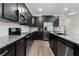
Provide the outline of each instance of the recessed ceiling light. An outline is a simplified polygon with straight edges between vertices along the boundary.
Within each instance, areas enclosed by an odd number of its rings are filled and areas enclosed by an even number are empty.
[[[64,8],[65,11],[68,11],[68,8]]]
[[[41,8],[39,8],[38,11],[43,11],[43,9]]]

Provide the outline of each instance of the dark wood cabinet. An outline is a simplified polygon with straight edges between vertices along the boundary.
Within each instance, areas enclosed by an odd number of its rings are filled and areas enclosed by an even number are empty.
[[[49,43],[50,43],[50,47],[55,55],[58,56],[72,56],[79,55],[77,52],[79,51],[77,50],[78,48],[72,43],[62,38],[52,34],[50,34],[50,38]],[[75,49],[76,47],[76,51]]]
[[[32,16],[30,12],[25,4],[26,3],[0,3],[0,17],[1,17],[10,21],[18,22],[20,25],[31,25],[32,23]]]
[[[15,43],[13,43],[1,49],[0,50],[0,55],[3,56],[15,56]]]
[[[17,12],[17,4],[15,3],[4,3],[3,6],[4,4],[3,9],[4,13],[3,17],[10,20],[15,21],[17,21],[16,10]]]
[[[24,56],[26,52],[25,51],[25,41],[23,37],[21,40],[20,38],[20,40],[16,42],[16,56]]]
[[[27,6],[23,3],[18,3],[19,16],[19,23],[22,25],[31,25],[32,20],[32,16],[27,8]]]
[[[28,56],[29,53],[33,42],[32,36],[27,36],[26,39],[26,55]]]
[[[0,3],[0,19],[2,16],[2,3]]]
[[[73,44],[69,42],[64,40],[65,39],[59,38],[58,37],[57,44],[57,56],[74,56],[74,50],[75,52],[74,48],[74,44]]]
[[[49,38],[50,47],[55,55],[57,55],[57,40],[55,36],[51,34],[48,34],[51,36],[49,37],[50,39]]]
[[[26,5],[23,3],[18,3],[18,7],[19,13],[21,13],[25,15],[26,15],[27,11],[28,12],[26,8]]]
[[[66,51],[66,47],[62,42],[58,40],[57,43],[57,56],[65,56],[67,54]]]
[[[27,22],[27,17],[26,13],[28,12],[26,8],[26,5],[23,3],[18,3],[18,8],[19,14],[18,12],[19,16],[18,15],[19,19],[18,20],[21,25],[28,23]]]
[[[53,25],[54,27],[58,27],[59,25],[59,18],[60,17],[56,16],[54,22],[53,20]]]

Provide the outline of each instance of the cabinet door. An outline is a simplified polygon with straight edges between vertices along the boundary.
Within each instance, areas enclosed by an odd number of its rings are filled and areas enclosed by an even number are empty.
[[[49,39],[50,37],[49,44],[50,42],[50,47],[52,50],[55,56],[56,54],[57,56],[57,39],[54,35],[50,34],[48,35],[50,36]]]
[[[33,41],[34,40],[28,39],[26,41],[26,55],[28,55],[30,51]]]
[[[25,4],[23,3],[18,3],[19,15],[20,13],[19,20],[20,24],[23,25],[29,24],[29,21],[30,15]]]
[[[74,55],[73,51],[75,51],[71,48],[66,46],[66,53],[65,51],[67,57],[68,56],[73,56]]]
[[[58,27],[59,25],[59,17],[57,16],[53,23],[54,28],[55,27]]]
[[[53,40],[49,40],[50,47],[52,50],[53,52]]]
[[[3,56],[15,56],[15,43],[13,43],[1,49],[0,50],[0,55]]]
[[[0,3],[0,19],[2,16],[2,3]]]
[[[58,40],[57,43],[57,56],[73,56],[74,54],[73,55],[74,48],[73,50],[73,45],[65,41],[66,42],[62,41],[64,42]]]
[[[25,54],[24,42],[24,40],[22,39],[16,42],[16,56],[24,56]]]
[[[15,50],[13,50],[6,55],[7,56],[15,56]]]
[[[55,37],[53,40],[53,51],[56,56],[57,54],[57,39]]]
[[[66,54],[65,55],[66,50],[66,46],[60,41],[58,39],[57,44],[57,56],[65,56]]]
[[[15,21],[17,21],[16,11],[17,9],[17,4],[15,3],[4,3],[4,18],[9,19]]]

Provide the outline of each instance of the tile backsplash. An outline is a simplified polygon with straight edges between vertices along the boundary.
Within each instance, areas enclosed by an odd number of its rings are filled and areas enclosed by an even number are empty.
[[[21,28],[22,30],[22,32],[26,32],[29,33],[29,26],[20,25],[17,23],[11,23],[13,22],[9,23],[11,22],[6,22],[0,21],[0,36],[8,35],[8,28],[11,28],[9,27],[13,28],[18,27],[16,28]]]

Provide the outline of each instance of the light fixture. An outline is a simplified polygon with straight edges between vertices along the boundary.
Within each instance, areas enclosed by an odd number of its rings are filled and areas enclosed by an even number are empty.
[[[64,8],[65,11],[68,11],[68,8]]]
[[[43,11],[43,9],[41,8],[39,8],[38,11]]]
[[[72,12],[67,15],[73,15],[77,13],[76,11]]]

